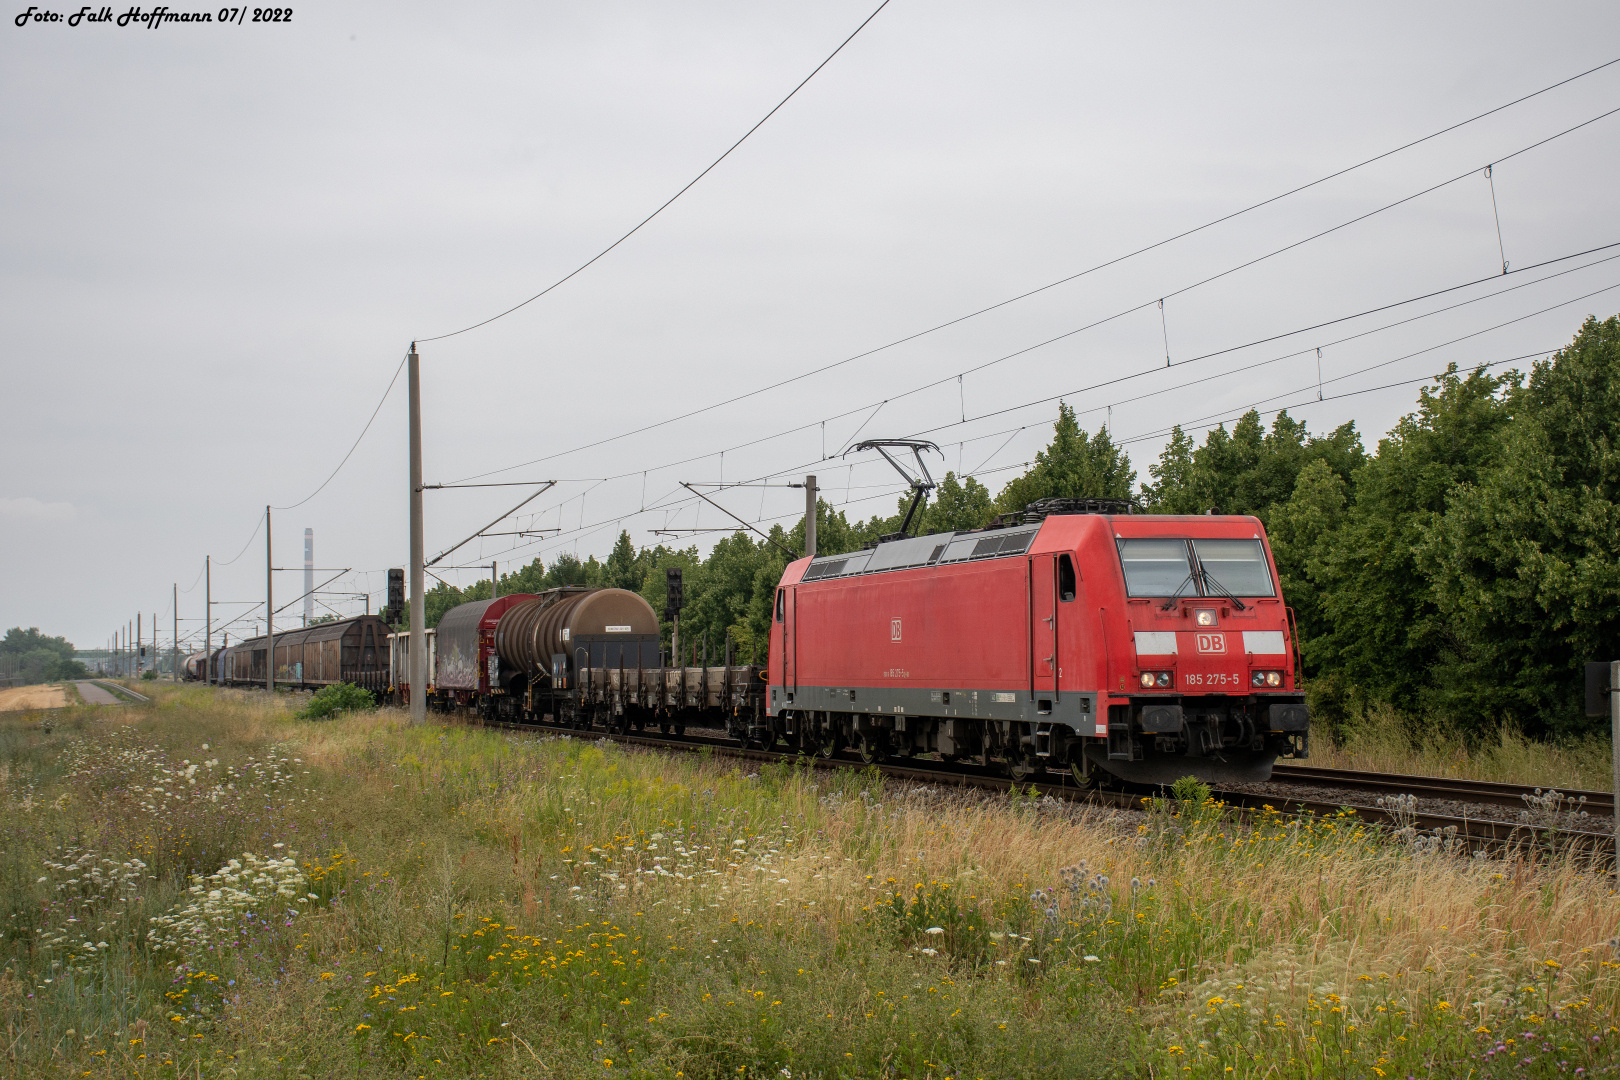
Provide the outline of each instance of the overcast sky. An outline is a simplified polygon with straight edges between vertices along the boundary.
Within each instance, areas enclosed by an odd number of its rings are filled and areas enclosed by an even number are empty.
[[[742,402],[580,452],[580,447],[863,353],[1219,218],[1620,56],[1620,4],[961,4],[894,0],[818,76],[716,169],[626,243],[553,293],[486,327],[422,346],[426,480],[561,480],[521,520],[564,530],[540,540],[481,539],[444,561],[455,566],[606,553],[621,527],[643,546],[654,529],[719,527],[724,517],[687,499],[678,482],[800,479],[809,470],[852,517],[893,512],[894,475],[868,455],[830,461],[851,438],[929,433],[946,455],[932,467],[977,473],[994,492],[1051,434],[1058,394],[1127,444],[1143,481],[1171,423],[1199,429],[1245,410],[1286,405],[1316,433],[1353,419],[1369,448],[1416,399],[1415,384],[1316,402],[1320,345],[1323,398],[1562,346],[1586,315],[1619,311],[1618,248],[1208,359],[1193,358],[1496,274],[1620,241],[1620,114],[1504,161],[1511,154],[1620,105],[1620,64],[1300,194],[1014,304]],[[203,556],[213,555],[217,626],[264,600],[263,509],[308,499],[354,443],[412,342],[490,318],[578,267],[691,180],[823,60],[877,3],[876,2],[298,5],[289,24],[124,26],[54,23],[0,24],[0,401],[0,628],[22,624],[96,649],[139,610],[169,635],[175,583],[183,635],[201,629]],[[332,589],[371,592],[374,611],[409,548],[404,377],[349,461],[317,497],[273,515],[276,565],[301,566],[303,529],[314,528],[318,566],[355,569]],[[427,493],[429,556],[471,533],[523,495],[498,488]],[[1493,162],[1500,243],[1489,182],[1480,172],[1203,286],[1187,286]],[[716,496],[746,518],[792,518],[799,492],[755,487]],[[1122,317],[989,366],[982,365],[1122,312]],[[281,573],[278,598],[302,592],[301,573]]]

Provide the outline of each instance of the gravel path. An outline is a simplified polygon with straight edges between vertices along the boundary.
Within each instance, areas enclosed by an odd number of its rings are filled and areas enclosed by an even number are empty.
[[[94,683],[85,681],[78,681],[75,685],[86,703],[96,705],[114,705],[125,704],[124,700],[116,696],[104,688]]]

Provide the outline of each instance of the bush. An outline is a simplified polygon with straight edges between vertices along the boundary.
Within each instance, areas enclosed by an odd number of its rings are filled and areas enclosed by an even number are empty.
[[[147,669],[141,676],[142,679],[146,681],[155,681],[158,676],[155,669]]]
[[[319,719],[350,711],[372,709],[376,707],[375,699],[369,691],[348,683],[340,683],[325,687],[314,694],[309,703],[297,716],[303,719]]]

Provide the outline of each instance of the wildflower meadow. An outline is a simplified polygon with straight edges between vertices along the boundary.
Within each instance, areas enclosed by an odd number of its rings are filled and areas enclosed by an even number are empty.
[[[706,753],[661,753],[596,741],[437,722],[413,728],[393,709],[302,720],[297,697],[148,683],[150,705],[0,716],[5,1070],[26,1077],[459,1077],[888,1078],[1133,1077],[1620,1077],[1620,902],[1612,879],[1573,854],[1539,848],[1511,858],[1463,858],[1443,845],[1369,829],[1352,818],[1233,813],[1190,785],[1127,814],[1034,797],[970,795],[884,781],[872,770],[818,770],[790,761],[761,768]]]

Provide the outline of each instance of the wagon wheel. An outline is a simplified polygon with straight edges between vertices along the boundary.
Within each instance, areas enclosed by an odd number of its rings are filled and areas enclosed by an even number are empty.
[[[684,724],[676,723],[673,728],[674,734],[677,737],[684,737],[686,729]]]
[[[659,733],[665,736],[669,736],[671,729],[671,725],[667,719],[660,719],[658,726]]]

